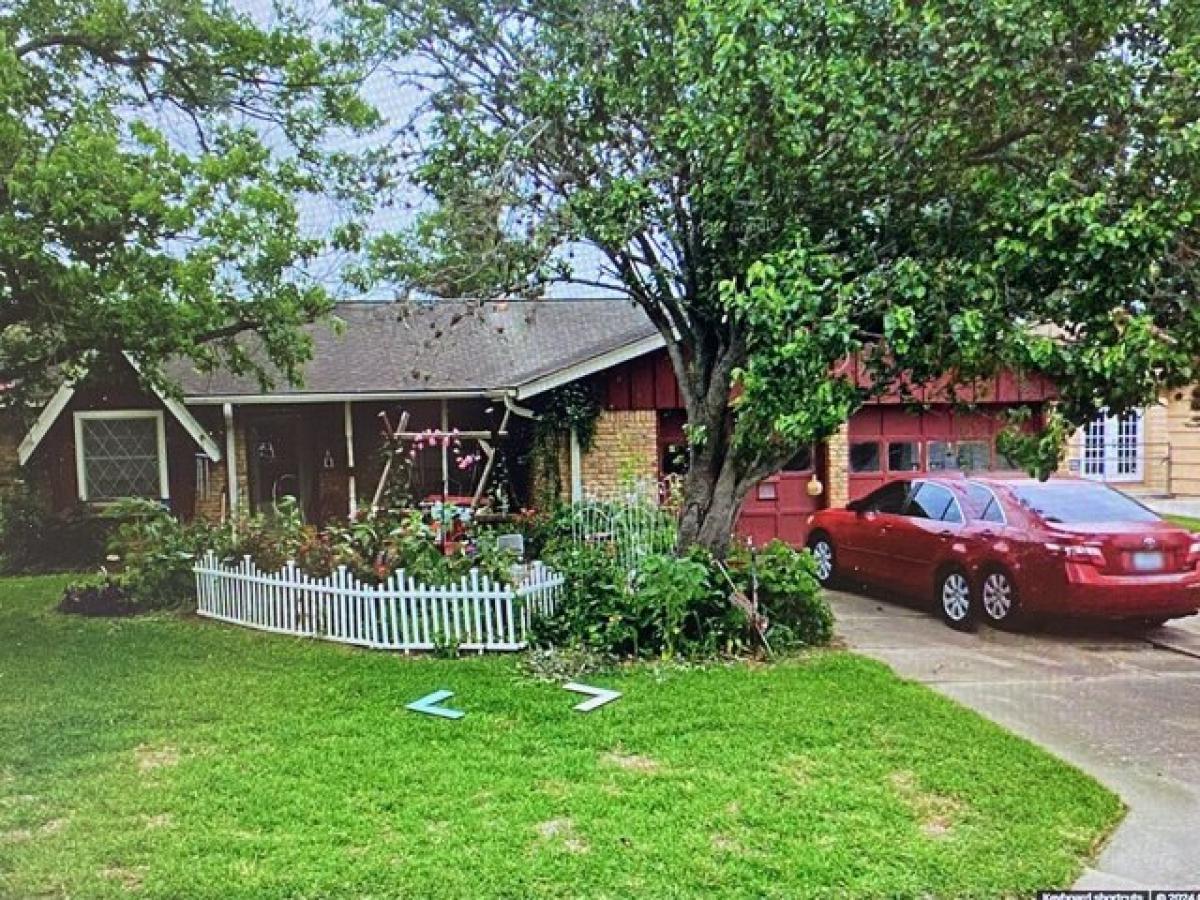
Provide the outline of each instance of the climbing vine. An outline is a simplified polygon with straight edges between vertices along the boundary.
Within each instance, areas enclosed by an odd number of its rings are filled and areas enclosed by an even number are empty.
[[[541,506],[551,505],[561,494],[562,489],[559,460],[564,438],[574,432],[584,453],[591,449],[595,438],[597,423],[603,408],[595,385],[585,382],[573,382],[550,391],[539,406],[533,437],[532,467],[538,486],[536,501]]]

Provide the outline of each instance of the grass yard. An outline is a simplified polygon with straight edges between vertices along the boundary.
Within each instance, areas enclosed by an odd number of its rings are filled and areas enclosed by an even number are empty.
[[[656,671],[649,667],[594,681],[626,692],[624,698],[587,716],[571,711],[580,696],[521,677],[514,658],[431,660],[349,650],[165,616],[113,621],[71,619],[50,611],[65,581],[51,577],[0,580],[0,896],[109,898],[694,897],[1026,897],[1037,887],[1067,886],[1122,813],[1119,800],[1086,776],[920,686],[899,681],[880,665],[837,651],[775,666]],[[441,687],[457,693],[448,704],[469,712],[454,723],[404,711],[404,704]]]
[[[1176,515],[1165,515],[1164,518],[1194,532],[1200,532],[1200,518]]]

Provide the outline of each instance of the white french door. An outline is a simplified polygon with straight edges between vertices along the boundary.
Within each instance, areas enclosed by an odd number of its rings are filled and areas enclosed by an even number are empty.
[[[1101,481],[1134,482],[1143,480],[1143,415],[1141,411],[1133,411],[1117,416],[1101,416],[1089,423],[1084,430],[1083,445],[1082,473],[1085,477]]]

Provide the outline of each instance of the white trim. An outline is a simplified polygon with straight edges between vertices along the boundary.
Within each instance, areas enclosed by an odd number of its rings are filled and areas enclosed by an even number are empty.
[[[91,420],[132,420],[153,419],[156,424],[156,439],[159,475],[159,500],[170,500],[168,465],[164,418],[162,410],[128,409],[113,410],[97,410],[77,411],[73,413],[76,466],[77,490],[80,501],[89,502],[83,441],[83,422]],[[99,502],[108,502],[118,498],[104,498]]]
[[[20,443],[18,450],[19,465],[25,465],[70,401],[76,391],[73,385],[64,382],[43,409]]]
[[[231,517],[236,515],[238,508],[239,489],[237,479],[237,460],[233,410],[232,404],[226,403],[223,407],[223,416],[225,428],[227,489],[229,512]]]
[[[655,351],[665,346],[665,341],[660,333],[647,337],[521,385],[516,390],[517,399],[528,398]]]
[[[487,391],[475,390],[453,391],[406,391],[351,393],[339,392],[290,394],[286,393],[266,394],[185,396],[184,402],[190,406],[223,405],[229,403],[244,405],[276,405],[349,402],[372,402],[402,400],[481,399],[500,400],[507,392],[501,388]]]

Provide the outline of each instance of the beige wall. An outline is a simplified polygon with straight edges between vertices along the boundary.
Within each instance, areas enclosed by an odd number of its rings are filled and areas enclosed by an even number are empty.
[[[1200,412],[1192,409],[1193,395],[1191,388],[1169,393],[1165,400],[1167,431],[1171,452],[1170,470],[1172,495],[1184,497],[1200,497]]]

